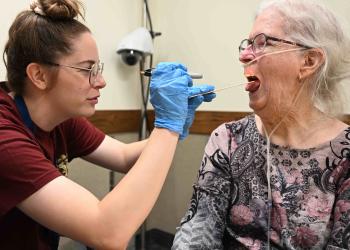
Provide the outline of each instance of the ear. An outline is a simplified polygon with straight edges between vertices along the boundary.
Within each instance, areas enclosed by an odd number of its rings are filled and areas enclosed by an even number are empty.
[[[27,66],[26,70],[26,74],[33,84],[35,86],[39,89],[42,90],[46,89],[48,85],[47,80],[48,78],[46,74],[47,74],[47,70],[41,65],[37,63],[31,63]]]
[[[303,60],[301,65],[299,78],[304,79],[314,74],[324,62],[325,60],[325,55],[323,50],[315,48],[316,49],[311,49],[306,51],[302,60]]]

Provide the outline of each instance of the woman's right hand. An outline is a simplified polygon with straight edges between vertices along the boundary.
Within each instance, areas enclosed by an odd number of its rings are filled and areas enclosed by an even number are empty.
[[[186,120],[188,106],[189,86],[192,86],[192,79],[189,75],[185,66],[181,64],[165,62],[166,63],[159,63],[156,68],[152,71],[152,75],[150,87],[150,100],[155,110],[155,127],[168,129],[176,133],[181,134]]]

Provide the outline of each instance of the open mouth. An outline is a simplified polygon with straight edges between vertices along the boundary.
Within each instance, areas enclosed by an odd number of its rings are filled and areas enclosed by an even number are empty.
[[[252,76],[246,76],[247,80],[250,82],[254,81],[258,81],[259,80],[256,76],[250,75]]]
[[[257,91],[260,86],[260,80],[254,75],[246,75],[246,77],[248,81],[248,82],[245,88],[246,91],[253,92]]]

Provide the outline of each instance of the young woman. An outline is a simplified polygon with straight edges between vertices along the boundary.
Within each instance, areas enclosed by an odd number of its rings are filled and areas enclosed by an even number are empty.
[[[100,95],[100,90],[106,85],[102,75],[103,65],[100,61],[95,41],[87,27],[75,19],[80,13],[80,2],[73,0],[41,0],[32,2],[31,10],[21,12],[16,18],[9,31],[9,38],[5,48],[4,55],[7,71],[9,93],[3,88],[0,92],[0,249],[57,249],[59,234],[72,238],[96,249],[125,249],[129,240],[151,210],[158,196],[170,166],[179,137],[185,137],[193,119],[193,113],[203,100],[209,101],[213,96],[188,99],[189,95],[214,89],[210,86],[194,87],[185,67],[179,64],[167,63],[160,64],[153,74],[151,85],[151,101],[155,108],[155,128],[147,141],[125,144],[105,135],[93,126],[84,118],[93,114]],[[87,190],[65,177],[68,161],[76,157],[82,157],[91,162],[116,171],[127,173],[117,186],[100,201]]]

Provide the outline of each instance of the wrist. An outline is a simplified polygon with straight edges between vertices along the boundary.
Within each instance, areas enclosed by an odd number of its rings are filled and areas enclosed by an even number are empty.
[[[178,140],[180,135],[179,134],[179,133],[174,132],[166,128],[160,127],[154,127],[153,131],[152,129],[152,134],[157,134],[163,137],[165,136],[170,137],[176,138],[176,140]]]
[[[158,128],[164,128],[169,130],[175,133],[180,134],[182,133],[184,125],[184,122],[177,120],[172,120],[170,121],[167,119],[156,118],[155,123],[154,121],[154,126]]]

